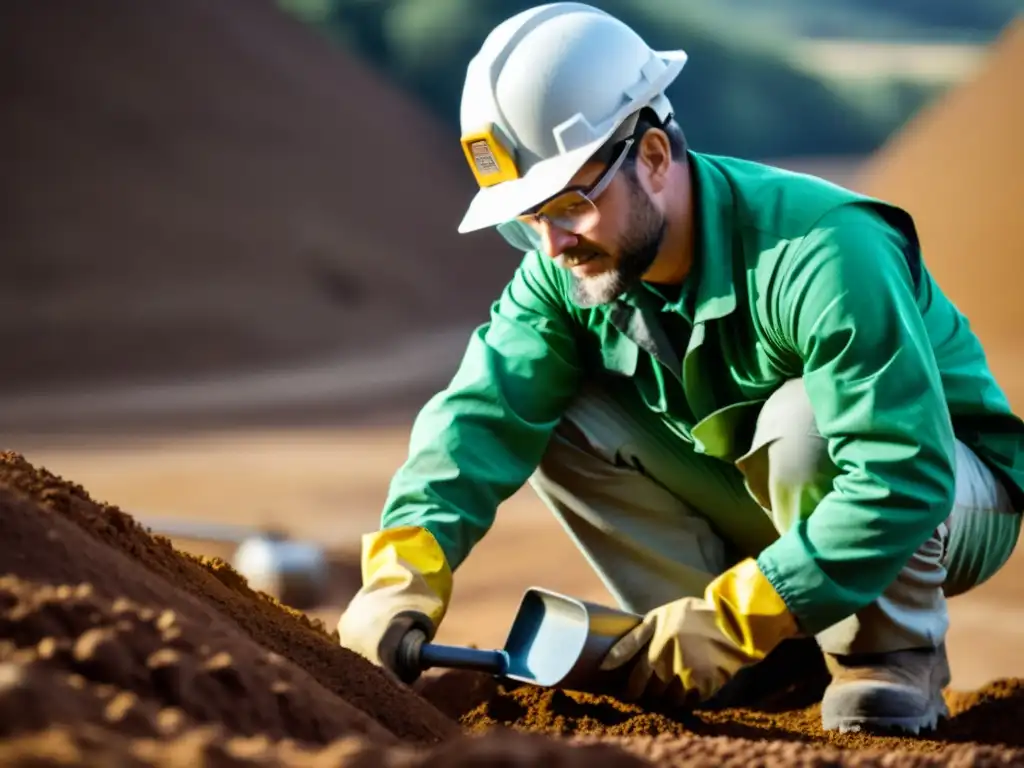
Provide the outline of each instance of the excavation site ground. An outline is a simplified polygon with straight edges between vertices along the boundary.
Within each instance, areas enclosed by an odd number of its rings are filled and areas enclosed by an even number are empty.
[[[119,507],[94,500],[86,489],[8,451],[0,457],[0,745],[0,764],[11,766],[76,765],[280,765],[284,766],[579,765],[598,759],[609,765],[1004,765],[1024,762],[1024,684],[1018,679],[999,679],[977,690],[947,692],[952,717],[935,732],[921,738],[824,733],[819,727],[816,702],[825,681],[821,665],[805,652],[781,651],[766,661],[748,703],[715,711],[650,711],[606,697],[506,683],[475,673],[430,671],[409,689],[339,644],[329,625],[254,591],[223,559],[188,554],[163,537],[152,535]]]

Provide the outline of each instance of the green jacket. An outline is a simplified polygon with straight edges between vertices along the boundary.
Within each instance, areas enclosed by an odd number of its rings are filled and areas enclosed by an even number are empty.
[[[815,510],[761,552],[757,563],[807,632],[818,632],[877,599],[919,545],[951,511],[954,494],[954,435],[974,449],[1007,483],[1020,509],[1024,493],[1024,428],[989,371],[982,348],[963,317],[932,280],[920,256],[914,224],[906,212],[822,181],[745,161],[690,152],[699,216],[697,263],[674,310],[686,318],[689,339],[666,338],[657,318],[667,301],[642,286],[609,306],[581,309],[571,301],[569,274],[538,253],[528,253],[492,309],[490,320],[475,331],[452,382],[423,407],[412,429],[409,457],[392,480],[381,526],[422,525],[436,536],[454,571],[492,525],[498,505],[520,488],[538,465],[550,436],[582,378],[605,368],[631,377],[643,399],[682,440],[692,441],[696,450],[731,462],[748,448],[750,416],[785,379],[803,376],[821,433],[841,474]]]

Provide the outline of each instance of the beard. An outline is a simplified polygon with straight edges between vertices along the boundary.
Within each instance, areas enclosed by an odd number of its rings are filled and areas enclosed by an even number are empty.
[[[573,302],[582,309],[610,303],[637,285],[653,264],[664,239],[667,223],[664,215],[659,212],[628,168],[625,173],[629,186],[629,227],[620,240],[617,259],[609,269],[597,275],[585,277],[571,276]],[[576,256],[602,258],[611,261],[615,259],[612,255],[590,244],[580,244],[563,255],[571,262]]]

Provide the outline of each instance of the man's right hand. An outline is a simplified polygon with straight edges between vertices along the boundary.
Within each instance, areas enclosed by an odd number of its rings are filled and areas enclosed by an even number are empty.
[[[388,529],[365,535],[362,542],[362,587],[352,599],[339,620],[338,627],[341,644],[397,674],[396,653],[401,640],[411,629],[418,628],[424,631],[428,640],[432,639],[447,609],[452,587],[452,575],[443,552],[431,533],[423,528],[409,526]],[[406,671],[399,677],[407,684],[418,678],[418,671]]]

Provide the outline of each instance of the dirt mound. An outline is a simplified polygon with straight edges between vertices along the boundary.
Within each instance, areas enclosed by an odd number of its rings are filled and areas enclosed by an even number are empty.
[[[480,321],[518,258],[491,233],[460,237],[455,228],[475,189],[457,140],[394,87],[340,47],[275,7],[273,0],[152,0],[143,4],[129,0],[9,0],[0,5],[0,104],[0,245],[6,273],[0,287],[0,342],[7,351],[0,388],[6,391],[142,380],[160,380],[373,352],[432,329]]]
[[[8,579],[2,593],[7,614],[0,635],[13,640],[19,648],[43,643],[63,649],[59,661],[76,658],[74,649],[88,637],[105,654],[120,655],[127,643],[138,666],[118,671],[105,668],[104,662],[81,662],[95,672],[94,682],[115,685],[147,675],[168,676],[189,695],[193,705],[209,715],[220,710],[208,698],[219,680],[227,696],[245,696],[253,723],[261,731],[273,726],[286,734],[292,719],[309,720],[310,733],[323,742],[342,733],[345,719],[330,712],[347,708],[337,697],[367,714],[398,738],[430,743],[455,734],[456,726],[427,703],[405,693],[381,671],[362,662],[319,625],[248,588],[243,579],[222,560],[203,561],[176,551],[167,539],[152,536],[118,508],[94,503],[84,489],[31,466],[19,454],[0,453],[0,558]],[[258,709],[257,690],[265,706],[282,719],[275,727]],[[139,685],[162,685],[152,680]]]
[[[854,186],[905,206],[918,222],[925,258],[939,283],[964,312],[984,341],[993,344],[1005,343],[1015,350],[1024,318],[1024,305],[1018,300],[1019,258],[1024,227],[1019,211],[1024,195],[1024,100],[1011,95],[1019,91],[1019,76],[1024,66],[1024,18],[1017,19],[993,45],[989,60],[981,72],[914,118],[868,162]],[[1016,366],[1015,352],[996,361],[1008,379]],[[1017,400],[1024,392],[1015,379]]]
[[[310,768],[342,766],[426,767],[496,765],[608,766],[760,764],[765,765],[1001,765],[1024,761],[1024,737],[1015,725],[1024,715],[1024,682],[1010,679],[971,693],[948,695],[953,716],[934,737],[918,739],[823,733],[819,727],[820,668],[799,643],[785,645],[743,682],[731,700],[696,711],[653,711],[605,697],[496,682],[490,677],[454,672],[426,675],[412,691],[344,648],[319,624],[253,590],[223,561],[201,559],[174,550],[166,539],[151,536],[118,508],[94,502],[83,488],[30,465],[17,453],[3,453],[0,464],[0,764],[14,766],[279,766]],[[737,695],[750,700],[744,708],[736,707]]]

